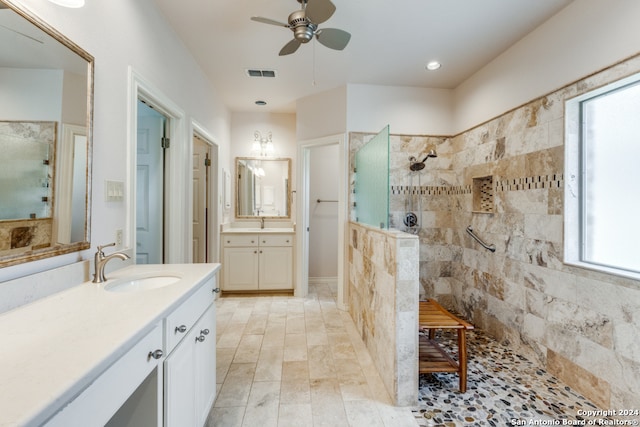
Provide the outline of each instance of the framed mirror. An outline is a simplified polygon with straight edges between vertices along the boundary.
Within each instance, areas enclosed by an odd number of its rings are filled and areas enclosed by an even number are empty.
[[[28,13],[8,0],[0,0],[0,151],[3,155],[0,159],[0,267],[8,266],[90,248],[90,210],[93,86],[94,58],[70,40],[36,17]]]
[[[236,218],[253,218],[258,217],[290,219],[291,215],[291,158],[284,158],[238,157],[236,161]]]

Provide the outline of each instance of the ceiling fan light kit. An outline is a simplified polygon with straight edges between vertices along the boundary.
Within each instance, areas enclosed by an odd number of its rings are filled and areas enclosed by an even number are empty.
[[[289,15],[287,24],[272,19],[261,17],[251,17],[253,21],[284,27],[292,30],[295,37],[280,50],[279,55],[282,56],[292,54],[298,49],[301,44],[306,43],[313,39],[314,35],[321,44],[335,50],[343,50],[349,42],[351,34],[343,30],[333,28],[319,29],[318,25],[326,21],[332,16],[336,9],[335,5],[329,0],[298,0],[301,5],[301,9],[295,11]]]

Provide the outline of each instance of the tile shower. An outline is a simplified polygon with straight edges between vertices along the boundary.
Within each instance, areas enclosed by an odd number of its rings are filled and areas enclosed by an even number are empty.
[[[501,343],[536,363],[602,408],[640,407],[640,286],[638,281],[563,265],[564,111],[565,100],[602,85],[640,71],[640,57],[634,57],[556,91],[456,136],[390,135],[390,227],[403,230],[408,197],[413,194],[421,198],[419,217],[420,263],[420,298],[434,297],[444,306],[459,313]],[[409,185],[409,156],[423,158],[430,148],[437,150],[438,157],[430,160],[420,174],[420,186]],[[497,245],[495,254],[485,250],[465,232],[469,225],[484,241]],[[368,133],[350,133],[351,150],[372,138]]]

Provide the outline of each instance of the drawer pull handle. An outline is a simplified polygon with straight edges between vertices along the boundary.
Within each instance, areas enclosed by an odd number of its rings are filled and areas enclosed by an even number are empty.
[[[212,293],[220,293],[221,290],[218,286],[216,289],[215,287],[212,291]]]
[[[263,240],[262,243],[266,243],[266,240]]]
[[[252,239],[251,243],[255,243],[254,239],[253,241]]]
[[[254,250],[254,254],[257,254],[257,251]]]
[[[187,329],[186,325],[181,325],[176,327],[175,328],[175,333],[179,333],[177,332],[183,333],[187,331]]]
[[[231,241],[229,240],[227,240],[227,243],[231,243]]]
[[[203,329],[202,331],[201,329],[201,334],[204,335],[208,335],[210,333],[209,329]]]
[[[201,335],[195,338],[196,342],[202,342],[206,339],[204,335]]]
[[[289,243],[289,240],[286,240],[286,243]]]
[[[148,360],[152,359],[150,358],[156,359],[156,360],[161,358],[164,354],[162,350],[160,349],[158,349],[154,351],[150,351],[148,354]]]

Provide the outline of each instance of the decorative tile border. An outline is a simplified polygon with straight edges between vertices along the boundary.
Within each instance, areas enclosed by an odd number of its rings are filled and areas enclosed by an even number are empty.
[[[564,178],[563,174],[550,174],[548,175],[543,175],[528,177],[502,179],[494,181],[494,191],[516,191],[540,189],[563,188],[564,184]],[[463,195],[472,193],[472,185],[452,186],[419,186],[391,185],[390,189],[391,195]]]

